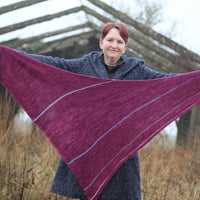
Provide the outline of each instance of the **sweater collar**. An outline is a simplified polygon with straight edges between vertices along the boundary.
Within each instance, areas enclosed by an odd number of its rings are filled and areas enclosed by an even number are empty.
[[[124,54],[122,54],[120,61],[121,59],[125,62],[121,62],[121,61],[117,64],[120,66],[118,66],[114,75],[113,79],[122,79],[122,80],[126,78],[127,74],[131,71],[140,63],[144,63],[144,61],[137,59],[133,57],[128,57]],[[95,75],[93,76],[104,78],[109,78],[107,72],[106,68],[103,61],[101,57],[103,52],[100,52],[94,51],[89,54],[90,63],[92,64]],[[112,68],[113,70],[113,67]]]
[[[117,68],[126,62],[121,56],[119,60],[118,60],[116,65],[114,66],[110,66],[106,64],[104,60],[104,56],[103,52],[102,52],[99,57],[101,61],[104,65],[105,66],[110,69],[113,69],[111,68],[116,69]]]

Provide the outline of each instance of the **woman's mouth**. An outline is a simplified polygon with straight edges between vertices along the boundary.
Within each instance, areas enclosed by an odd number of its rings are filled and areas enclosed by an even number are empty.
[[[111,50],[113,49],[109,50],[114,53],[117,53],[119,51],[115,50]]]

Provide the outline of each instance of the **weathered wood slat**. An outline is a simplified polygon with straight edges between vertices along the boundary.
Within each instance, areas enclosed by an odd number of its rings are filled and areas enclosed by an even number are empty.
[[[48,1],[46,0],[27,0],[25,1],[24,1],[8,5],[8,6],[1,7],[0,10],[0,14],[4,14],[4,13],[16,10],[22,8],[38,3],[45,1]]]
[[[136,42],[140,44],[144,47],[148,49],[149,49],[149,51],[155,52],[155,54],[160,56],[171,62],[174,65],[179,66],[175,68],[179,71],[187,71],[196,70],[200,69],[200,67],[195,63],[187,59],[186,58],[174,53],[171,53],[166,50],[160,46],[157,45],[152,41],[150,39],[146,40],[145,37],[144,37],[136,31],[129,30],[130,39],[131,38],[133,38]]]
[[[154,63],[156,63],[159,67],[160,65],[160,69],[164,69],[166,71],[168,68],[168,71],[173,72],[177,72],[177,68],[178,68],[177,66],[172,64],[162,57],[157,55],[156,54],[151,52],[152,51],[146,51],[145,49],[133,44],[129,44],[130,47],[136,51],[141,54],[145,57],[146,57]],[[180,69],[179,70],[180,72]]]
[[[1,45],[8,46],[11,48],[21,48],[19,47],[25,44],[29,44],[34,42],[39,41],[45,38],[68,32],[77,30],[81,29],[86,28],[88,27],[88,23],[85,23],[80,25],[70,27],[63,29],[51,32],[49,32],[33,37],[25,39],[17,39],[9,41],[3,42],[2,41]]]
[[[45,54],[54,50],[55,49],[61,49],[72,43],[85,39],[87,39],[94,35],[95,35],[96,31],[88,31],[83,33],[82,33],[71,36],[66,38],[61,38],[63,39],[56,40],[53,42],[49,42],[48,44],[48,48],[44,49],[38,53],[41,54]]]
[[[115,17],[119,19],[127,24],[131,25],[146,35],[163,44],[179,53],[183,56],[195,62],[200,63],[200,56],[175,42],[161,34],[142,24],[131,18],[127,15],[118,10],[117,10],[110,6],[100,0],[86,0],[88,1],[102,9]]]
[[[82,10],[82,6],[78,7],[77,7],[64,11],[54,14],[48,15],[41,17],[33,19],[19,23],[15,24],[0,28],[0,34],[9,33],[7,32],[15,31],[15,30],[23,28],[27,26],[39,23],[46,21],[51,20],[55,18],[62,17],[60,16],[68,15],[73,13],[78,12]]]

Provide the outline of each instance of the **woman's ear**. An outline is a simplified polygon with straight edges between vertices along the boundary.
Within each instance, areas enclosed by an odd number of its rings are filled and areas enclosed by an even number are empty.
[[[123,51],[124,54],[127,48],[127,44],[126,43]]]
[[[101,39],[100,38],[99,43],[100,49],[103,49],[103,40]]]

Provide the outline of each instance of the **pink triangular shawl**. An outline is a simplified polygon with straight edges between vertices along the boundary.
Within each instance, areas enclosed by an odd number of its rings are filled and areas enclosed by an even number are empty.
[[[56,68],[46,64],[42,63],[6,47],[0,47],[0,81],[7,89],[14,98],[22,107],[55,147],[73,172],[80,183],[88,199],[93,200],[97,199],[106,184],[114,173],[128,158],[134,154],[170,123],[200,102],[200,71],[193,72],[169,77],[151,80],[132,81],[114,80],[85,76],[76,74]]]

